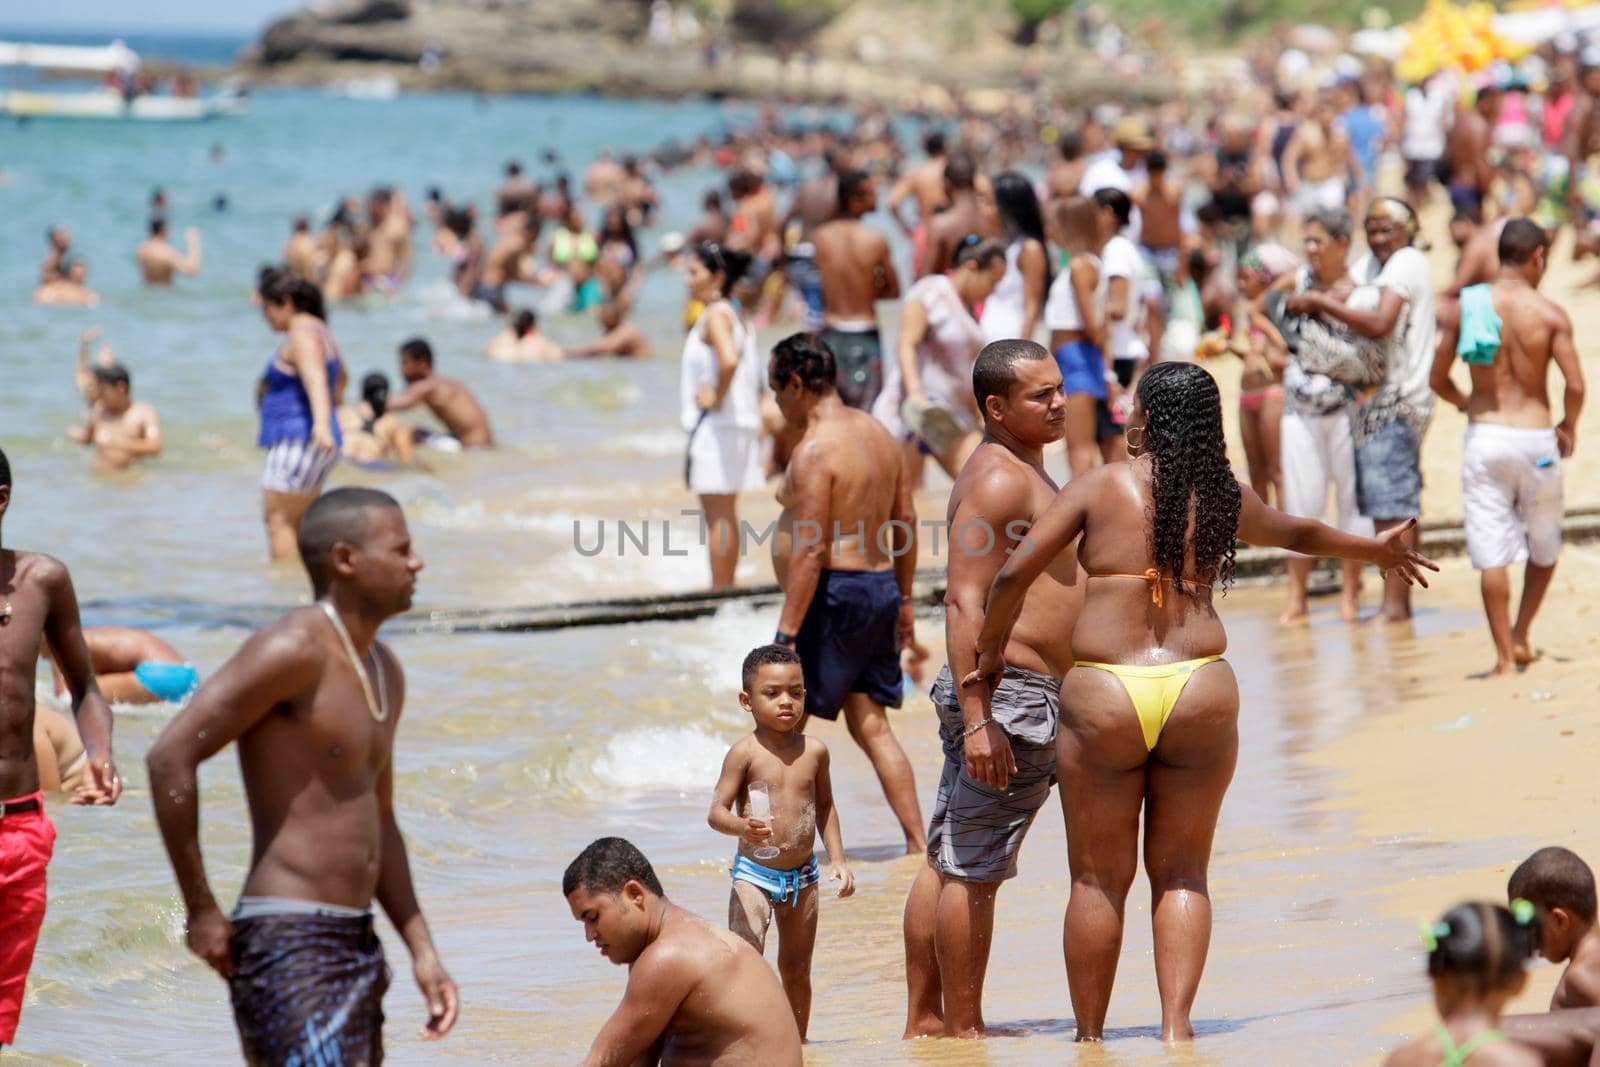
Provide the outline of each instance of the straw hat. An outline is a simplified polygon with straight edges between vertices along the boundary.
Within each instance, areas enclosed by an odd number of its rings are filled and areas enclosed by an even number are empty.
[[[1119,148],[1135,151],[1146,152],[1154,150],[1156,143],[1147,121],[1140,116],[1127,116],[1118,121],[1112,131],[1112,142]]]

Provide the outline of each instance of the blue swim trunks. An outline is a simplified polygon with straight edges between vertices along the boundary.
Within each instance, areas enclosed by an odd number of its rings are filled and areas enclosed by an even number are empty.
[[[199,672],[190,664],[143,662],[135,667],[134,673],[137,680],[146,690],[161,700],[170,703],[181,703],[199,686]]]
[[[836,721],[848,694],[860,692],[884,707],[901,707],[902,695],[897,625],[900,607],[900,590],[893,570],[857,571],[823,569],[794,648],[801,659],[806,695],[806,714]]]
[[[803,867],[792,870],[774,870],[741,855],[735,855],[731,880],[747,882],[765,891],[774,905],[792,904],[798,906],[800,891],[816,884],[821,880],[819,866],[814,854]]]
[[[1063,376],[1063,390],[1067,395],[1087,394],[1103,401],[1108,395],[1103,354],[1099,348],[1090,342],[1079,340],[1064,343],[1055,349],[1054,355]]]

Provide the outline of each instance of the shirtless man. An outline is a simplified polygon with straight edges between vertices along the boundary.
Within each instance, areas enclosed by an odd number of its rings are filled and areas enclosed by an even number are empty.
[[[512,160],[505,165],[505,179],[496,191],[497,216],[504,216],[521,211],[529,211],[538,196],[538,188],[524,176],[520,161]]]
[[[566,352],[566,358],[614,357],[640,359],[650,359],[655,353],[647,336],[633,323],[625,319],[623,302],[613,299],[602,304],[598,312],[599,325],[604,332],[596,341],[570,348]]]
[[[1463,291],[1460,308],[1450,308],[1441,317],[1439,342],[1430,381],[1437,395],[1469,415],[1463,458],[1464,525],[1469,556],[1481,575],[1482,596],[1497,656],[1490,674],[1507,674],[1534,661],[1530,628],[1551,581],[1562,541],[1563,485],[1561,461],[1572,457],[1585,386],[1569,317],[1561,307],[1536,291],[1547,265],[1550,241],[1545,231],[1529,219],[1508,221],[1498,244],[1499,274],[1492,284]],[[1553,427],[1547,384],[1551,362],[1559,368],[1565,383],[1562,421]],[[1510,565],[1526,560],[1522,597],[1514,625],[1510,617]],[[1470,398],[1450,379],[1453,361],[1458,354],[1469,364],[1472,388]],[[1492,349],[1483,335],[1484,309],[1500,318],[1499,343]],[[1467,344],[1457,348],[1464,332]]]
[[[1059,683],[1073,663],[1070,639],[1084,596],[1075,553],[1062,553],[1027,597],[1006,651],[1006,673],[997,690],[955,687],[951,681],[972,669],[988,591],[996,573],[1058,491],[1044,468],[1043,449],[1065,435],[1066,411],[1061,372],[1047,350],[1028,340],[1001,340],[984,347],[974,367],[975,392],[984,415],[985,435],[952,487],[946,516],[952,537],[945,605],[948,660],[932,689],[945,759],[929,835],[928,857],[911,890],[904,916],[908,994],[907,1038],[936,1035],[976,1037],[985,1035],[982,994],[993,928],[995,896],[1004,880],[1015,877],[1021,842],[1055,781]]]
[[[624,176],[622,169],[613,161],[609,150],[602,150],[586,172],[583,181],[585,198],[598,206],[609,206],[619,199]]]
[[[561,346],[538,330],[536,313],[529,309],[521,309],[513,316],[507,327],[490,340],[484,350],[485,356],[492,360],[506,362],[545,363],[559,361],[564,358]]]
[[[846,407],[836,391],[838,375],[831,351],[813,335],[795,334],[772,349],[768,380],[786,424],[801,435],[791,454],[778,498],[783,507],[777,534],[789,544],[775,543],[774,560],[785,597],[773,643],[794,648],[802,658],[807,716],[836,721],[842,708],[849,733],[869,758],[905,837],[907,854],[920,855],[927,847],[911,766],[894,735],[885,708],[902,706],[900,649],[914,644],[914,614],[911,594],[916,564],[916,521],[910,481],[903,468],[899,444],[872,415]]]
[[[741,937],[669,902],[648,860],[628,841],[615,837],[595,840],[565,870],[562,887],[574,918],[583,924],[586,940],[596,945],[602,956],[629,969],[628,985],[622,1001],[596,1037],[581,1067],[620,1067],[626,1065],[721,1067],[802,1067],[801,1042],[794,1015],[772,967]]]
[[[1302,218],[1320,209],[1345,208],[1349,192],[1347,178],[1352,172],[1360,177],[1360,164],[1353,150],[1350,138],[1338,121],[1337,105],[1330,91],[1324,91],[1318,95],[1309,120],[1298,124],[1285,149],[1281,163],[1285,191],[1294,214]]]
[[[486,302],[498,313],[504,313],[507,309],[504,291],[508,283],[526,280],[524,265],[537,244],[541,221],[537,216],[527,215],[521,226],[498,236],[489,253],[481,273],[471,291],[473,298]]]
[[[311,236],[308,216],[300,215],[294,219],[291,236],[286,243],[282,255],[285,267],[292,274],[310,281],[317,281],[323,264],[323,257],[317,241]]]
[[[1082,137],[1078,132],[1070,130],[1062,132],[1058,143],[1059,159],[1052,164],[1047,180],[1049,199],[1052,203],[1063,202],[1079,195],[1079,189],[1089,162],[1084,155]]]
[[[112,761],[112,721],[110,709],[99,691],[82,633],[75,592],[67,567],[48,555],[0,548],[0,858],[0,947],[0,1047],[14,1042],[26,980],[46,908],[46,872],[56,833],[42,806],[40,773],[35,750],[35,668],[48,642],[70,688],[73,711],[88,755],[90,778],[73,797],[73,804],[115,804],[123,788]],[[0,451],[0,523],[10,505],[12,478],[7,457]]]
[[[458,989],[442,967],[414,893],[405,844],[393,812],[392,750],[405,694],[405,678],[394,652],[375,638],[381,622],[410,608],[422,561],[413,549],[403,513],[391,496],[367,488],[340,488],[313,502],[299,528],[299,548],[317,603],[294,610],[255,634],[200,690],[159,736],[146,757],[156,816],[186,905],[188,947],[227,981],[247,1063],[378,1063],[382,1057],[382,998],[389,975],[370,909],[375,897],[410,950],[415,978],[428,1006],[423,1040],[442,1038],[456,1021]],[[236,740],[253,833],[252,861],[235,911],[225,917],[208,884],[199,844],[199,765]]]
[[[1471,109],[1459,114],[1447,137],[1446,152],[1450,175],[1448,189],[1453,208],[1483,217],[1489,191],[1495,177],[1495,170],[1488,158],[1492,141],[1493,129],[1504,94],[1498,86],[1489,84],[1480,89]]]
[[[840,209],[837,217],[817,228],[813,236],[824,314],[822,338],[833,354],[839,375],[837,386],[840,398],[849,406],[870,412],[883,387],[884,371],[876,302],[899,298],[900,287],[887,238],[861,220],[877,208],[874,180],[866,172],[851,170],[837,177],[835,199]]]
[[[41,263],[39,274],[39,285],[44,286],[64,276],[66,260],[71,247],[71,234],[62,226],[52,226],[46,233],[49,250]]]
[[[486,412],[465,383],[433,375],[433,351],[426,340],[415,338],[404,343],[399,349],[399,370],[408,384],[406,389],[388,402],[388,411],[402,411],[425,405],[446,428],[451,437],[467,448],[493,447],[493,438]]]
[[[135,256],[146,285],[171,286],[175,274],[196,275],[202,267],[199,231],[191,227],[185,231],[186,252],[180,253],[168,238],[168,223],[164,217],[158,217],[150,221],[150,236],[138,246]]]
[[[998,238],[1002,236],[998,215],[991,203],[985,204],[977,188],[978,177],[976,164],[972,156],[964,151],[949,156],[944,169],[945,188],[949,206],[928,221],[926,243],[915,272],[917,278],[950,270],[958,244],[970,234]]]
[[[123,364],[96,365],[91,371],[96,381],[95,396],[87,425],[70,428],[67,436],[76,443],[95,446],[96,464],[103,469],[125,469],[140,460],[158,456],[163,448],[159,416],[152,405],[131,401],[131,377]]]
[[[1583,52],[1580,76],[1572,105],[1564,121],[1560,149],[1567,161],[1567,204],[1575,230],[1582,236],[1585,227],[1586,213],[1581,178],[1590,159],[1600,151],[1600,103],[1600,56],[1592,47]]]
[[[368,208],[371,230],[369,236],[370,246],[361,264],[364,286],[392,293],[409,275],[413,258],[411,216],[399,193],[391,188],[381,187],[370,193]]]
[[[785,272],[788,283],[801,297],[805,305],[804,327],[815,332],[823,327],[825,303],[814,238],[816,230],[840,214],[840,182],[843,175],[851,171],[848,155],[840,148],[829,148],[824,155],[826,168],[823,173],[801,184],[795,193],[782,227],[784,242],[788,250]]]
[[[949,204],[949,195],[946,188],[945,169],[948,157],[945,134],[937,130],[931,130],[924,135],[923,142],[926,159],[904,174],[891,189],[888,200],[888,209],[903,232],[913,243],[913,265],[921,264],[926,246],[928,226],[935,215]],[[916,200],[917,220],[914,226],[907,222],[900,209],[907,199]]]
[[[87,265],[82,259],[63,261],[61,272],[38,287],[33,296],[34,303],[44,305],[93,307],[99,303],[99,295],[87,287]]]
[[[740,298],[746,307],[753,307],[781,249],[781,241],[776,205],[771,188],[756,171],[740,168],[729,177],[728,187],[735,204],[726,244],[730,249],[747,252],[752,258],[751,266],[739,283]]]

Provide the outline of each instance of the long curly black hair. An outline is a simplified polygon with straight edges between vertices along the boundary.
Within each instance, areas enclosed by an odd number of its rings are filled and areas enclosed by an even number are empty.
[[[1191,545],[1197,579],[1212,584],[1230,585],[1234,574],[1236,537],[1241,507],[1241,490],[1226,456],[1219,390],[1210,374],[1193,363],[1156,363],[1142,376],[1136,394],[1147,421],[1142,451],[1151,457],[1152,489],[1150,548],[1156,568],[1182,592],[1188,592],[1182,579]],[[1192,542],[1189,532],[1191,514],[1194,528]]]

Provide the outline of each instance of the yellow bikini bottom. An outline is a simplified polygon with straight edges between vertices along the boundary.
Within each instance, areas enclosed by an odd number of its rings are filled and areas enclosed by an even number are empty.
[[[1160,666],[1134,666],[1075,660],[1075,666],[1101,670],[1116,676],[1122,684],[1135,709],[1148,750],[1153,750],[1173,708],[1195,672],[1207,664],[1221,660],[1221,656],[1214,655]]]

